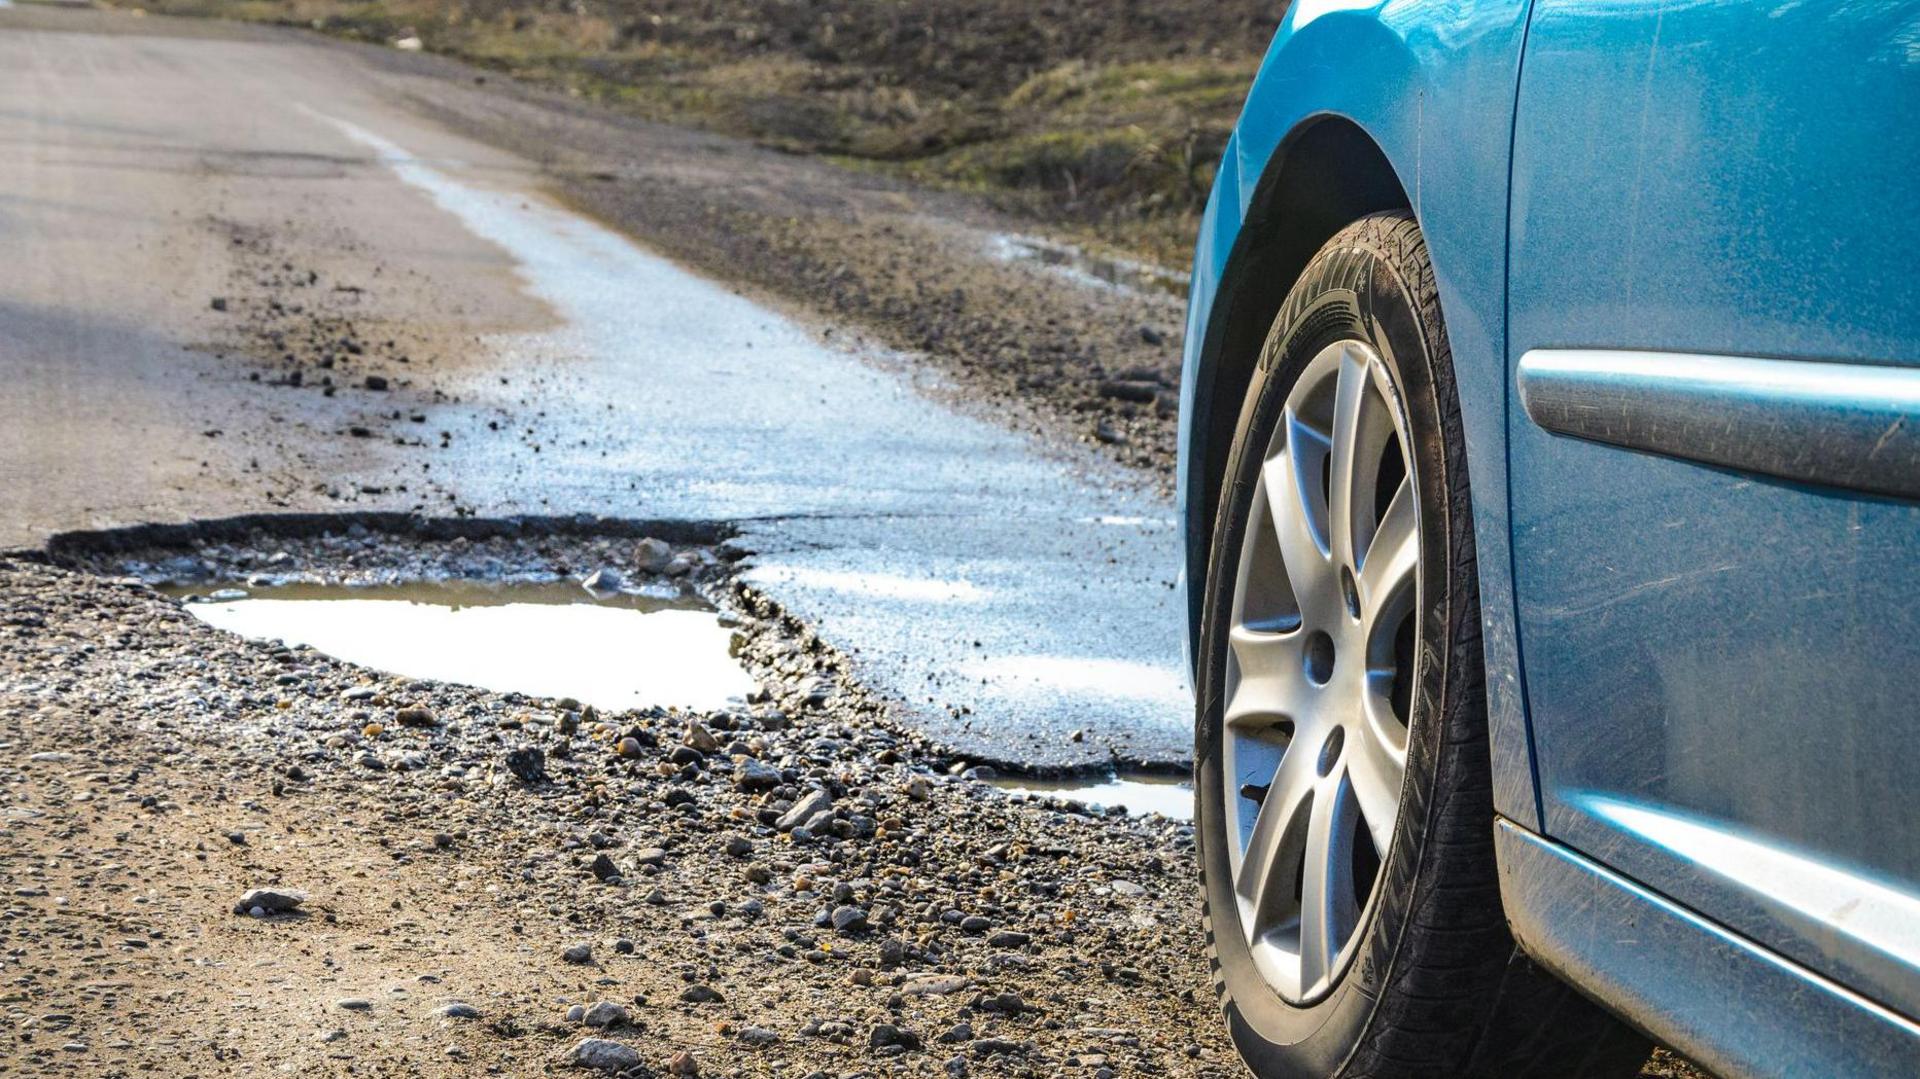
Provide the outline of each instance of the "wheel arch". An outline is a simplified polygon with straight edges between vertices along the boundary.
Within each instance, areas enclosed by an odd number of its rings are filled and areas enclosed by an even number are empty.
[[[1234,430],[1232,420],[1241,407],[1264,340],[1283,301],[1315,253],[1343,227],[1370,213],[1412,207],[1408,195],[1384,150],[1358,123],[1340,114],[1322,113],[1304,119],[1281,139],[1257,182],[1215,291],[1192,374],[1190,430],[1202,433],[1189,442],[1183,470],[1188,527],[1187,581],[1204,581],[1215,507]],[[1188,588],[1189,642],[1198,642],[1201,589]]]

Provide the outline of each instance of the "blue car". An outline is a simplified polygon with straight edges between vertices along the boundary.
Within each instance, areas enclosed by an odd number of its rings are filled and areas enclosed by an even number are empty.
[[[1196,693],[1197,816],[1210,964],[1231,1037],[1258,1076],[1633,1075],[1655,1038],[1723,1076],[1920,1076],[1920,2],[1657,0],[1294,0],[1217,171],[1192,277],[1181,414],[1190,656]]]

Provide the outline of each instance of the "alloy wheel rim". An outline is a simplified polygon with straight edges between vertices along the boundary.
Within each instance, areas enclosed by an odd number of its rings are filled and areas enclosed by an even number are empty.
[[[1231,609],[1223,732],[1224,799],[1235,900],[1254,965],[1273,989],[1291,1003],[1308,1004],[1324,996],[1340,980],[1374,901],[1400,808],[1418,633],[1421,586],[1418,491],[1401,397],[1388,367],[1366,342],[1345,339],[1315,355],[1295,383],[1262,463],[1240,555]]]

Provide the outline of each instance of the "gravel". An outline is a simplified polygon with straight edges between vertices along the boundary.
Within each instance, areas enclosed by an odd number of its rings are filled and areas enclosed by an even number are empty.
[[[19,957],[11,1005],[21,1016],[68,1014],[72,1032],[4,1049],[23,1074],[71,1073],[65,1040],[87,1043],[89,1068],[127,1074],[267,1074],[279,1069],[414,1075],[539,1074],[555,1064],[670,1075],[677,1059],[709,1076],[946,1074],[953,1058],[971,1075],[1093,1075],[1067,1060],[1100,1057],[1117,1075],[1239,1077],[1208,989],[1189,824],[1152,817],[1112,817],[946,775],[954,760],[887,723],[886,707],[843,679],[839,658],[751,592],[722,595],[738,625],[740,654],[762,689],[749,704],[721,711],[596,713],[567,702],[394,677],[298,648],[221,634],[139,582],[0,558],[0,785],[14,801],[0,844],[0,889],[13,896],[0,943]],[[299,918],[207,920],[252,887],[287,892],[300,885]],[[412,770],[357,768],[356,755],[399,751],[424,759]],[[403,707],[430,710],[438,724],[364,730]],[[695,722],[721,750],[673,763]],[[558,1018],[573,1004],[608,1024],[596,1039]],[[538,753],[543,778],[529,783],[504,758]],[[603,855],[622,870],[621,883],[596,883],[590,867]],[[807,705],[813,679],[843,687],[826,705]],[[777,828],[800,808],[818,827]],[[636,758],[614,752],[626,737],[644,747]],[[312,1005],[364,1000],[366,1012]]]

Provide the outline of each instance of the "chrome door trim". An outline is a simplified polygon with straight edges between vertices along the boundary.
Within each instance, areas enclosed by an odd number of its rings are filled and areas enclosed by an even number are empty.
[[[1902,498],[1920,499],[1920,369],[1851,363],[1672,353],[1576,349],[1537,349],[1523,354],[1517,372],[1518,393],[1528,417],[1538,426],[1552,433],[1787,479]]]

